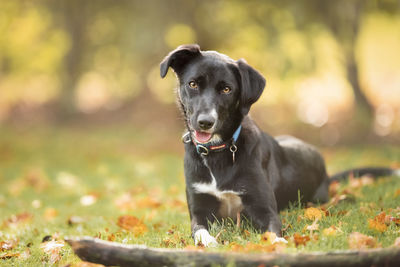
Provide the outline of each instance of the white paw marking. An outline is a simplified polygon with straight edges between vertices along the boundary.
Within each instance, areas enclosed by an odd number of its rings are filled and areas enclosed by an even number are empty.
[[[272,241],[272,244],[277,243],[287,243],[289,242],[285,239],[281,237],[276,237],[274,241]]]
[[[200,229],[195,232],[194,237],[195,245],[197,245],[201,242],[205,247],[214,247],[218,246],[218,243],[214,237],[210,235],[208,231],[205,229]]]
[[[396,169],[398,170],[394,170],[393,174],[394,172],[394,176],[399,176],[400,178],[400,169]]]

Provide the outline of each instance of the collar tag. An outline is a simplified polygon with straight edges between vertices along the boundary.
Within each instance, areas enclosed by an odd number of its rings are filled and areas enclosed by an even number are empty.
[[[199,154],[203,156],[205,156],[209,154],[209,152],[208,148],[202,145],[198,144],[196,145],[196,149],[198,153]]]

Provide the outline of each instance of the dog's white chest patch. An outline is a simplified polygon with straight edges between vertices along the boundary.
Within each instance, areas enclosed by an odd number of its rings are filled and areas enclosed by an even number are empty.
[[[219,215],[224,218],[229,217],[236,220],[237,213],[243,211],[243,205],[240,196],[242,192],[238,192],[230,190],[218,190],[216,180],[211,171],[210,172],[212,179],[211,183],[193,183],[193,187],[196,193],[210,194],[216,197],[220,202]]]

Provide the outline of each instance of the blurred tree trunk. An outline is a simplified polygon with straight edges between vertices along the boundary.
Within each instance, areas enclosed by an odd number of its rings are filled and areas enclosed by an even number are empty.
[[[343,5],[345,12],[341,13],[339,9],[336,14],[343,14],[343,21],[348,25],[342,25],[342,31],[349,31],[348,36],[343,36],[347,33],[342,34],[336,30],[336,35],[339,39],[339,41],[346,42],[344,45],[345,55],[345,61],[347,74],[347,78],[353,90],[355,102],[355,126],[361,127],[361,130],[365,130],[370,131],[372,128],[372,124],[374,109],[362,90],[359,78],[359,70],[355,55],[356,43],[360,28],[362,14],[364,9],[365,1],[363,0],[356,1],[346,1]],[[334,31],[334,25],[330,26]]]
[[[62,90],[57,105],[57,112],[58,119],[62,120],[71,116],[77,112],[75,101],[75,89],[83,70],[83,65],[84,55],[87,45],[87,39],[88,5],[88,1],[70,0],[64,1],[57,1],[51,4],[53,9],[58,15],[59,22],[62,26],[69,37],[70,43],[69,49],[64,58],[64,65],[62,77]]]
[[[362,131],[371,131],[372,127],[374,108],[368,100],[362,89],[359,78],[359,69],[356,58],[356,44],[361,24],[361,19],[365,9],[365,0],[354,0],[350,1],[346,0],[335,1],[328,4],[323,1],[317,1],[318,3],[321,14],[327,14],[321,18],[325,24],[331,31],[343,49],[344,55],[344,62],[347,79],[350,84],[353,91],[355,106],[355,112],[352,125]]]

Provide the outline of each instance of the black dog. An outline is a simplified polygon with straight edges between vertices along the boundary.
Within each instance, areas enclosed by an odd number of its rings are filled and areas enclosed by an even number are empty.
[[[328,187],[331,180],[327,175],[323,158],[315,148],[293,137],[285,136],[274,138],[260,130],[248,115],[251,105],[256,102],[263,92],[265,81],[262,75],[242,60],[235,61],[225,55],[212,51],[200,51],[199,45],[183,45],[170,53],[162,62],[160,66],[161,77],[165,77],[170,66],[175,72],[179,80],[178,99],[185,119],[188,132],[184,135],[185,151],[184,168],[185,172],[187,200],[189,208],[193,236],[196,244],[201,241],[205,246],[218,244],[208,231],[208,221],[212,222],[216,219],[229,217],[235,220],[240,213],[250,220],[261,231],[271,231],[281,236],[281,222],[277,211],[287,207],[289,202],[297,200],[300,192],[302,202],[324,202],[328,200]],[[359,175],[367,173],[382,175],[391,175],[396,171],[386,168],[365,168],[357,170]],[[346,176],[350,171],[337,175],[332,179],[339,179]]]

